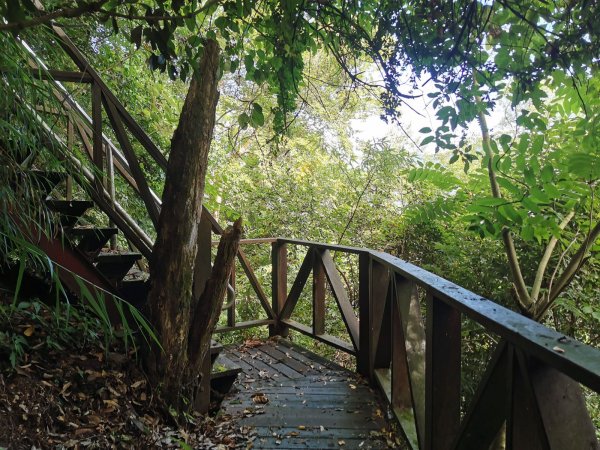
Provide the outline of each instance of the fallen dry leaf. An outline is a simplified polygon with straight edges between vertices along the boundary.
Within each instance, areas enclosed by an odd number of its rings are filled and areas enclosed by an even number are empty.
[[[261,393],[256,393],[252,395],[252,399],[254,403],[261,404],[265,404],[269,402],[269,400],[266,395],[265,395]]]
[[[145,380],[139,380],[135,382],[131,385],[131,387],[132,389],[136,389],[145,384]]]

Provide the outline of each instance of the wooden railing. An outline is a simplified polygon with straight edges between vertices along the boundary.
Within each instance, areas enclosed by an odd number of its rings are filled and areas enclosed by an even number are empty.
[[[272,334],[286,335],[289,329],[300,332],[328,345],[356,356],[357,371],[367,377],[384,393],[412,448],[429,449],[487,449],[500,431],[506,429],[507,448],[518,449],[549,448],[577,448],[584,441],[594,448],[595,436],[584,406],[580,404],[579,383],[596,392],[600,392],[600,351],[576,341],[414,265],[385,253],[364,249],[279,238],[275,239],[249,240],[248,244],[271,243],[272,320],[227,324],[226,331],[268,324]],[[472,400],[461,411],[461,358],[461,325],[466,318],[478,324],[497,342],[487,366]],[[303,290],[311,291],[312,322],[309,326],[291,318]],[[337,308],[345,326],[345,336],[330,336],[325,331],[326,305]],[[334,261],[342,255],[355,258],[358,269],[358,279],[344,280]],[[306,249],[306,253],[290,286],[291,267],[288,263],[288,249],[292,246]],[[565,389],[561,404],[556,404],[552,389]],[[357,287],[359,297],[352,302],[348,290]],[[325,303],[326,289],[335,300]],[[312,289],[305,287],[312,273]]]

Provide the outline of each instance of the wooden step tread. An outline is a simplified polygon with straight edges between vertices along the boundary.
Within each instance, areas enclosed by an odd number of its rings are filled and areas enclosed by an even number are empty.
[[[118,233],[118,229],[113,227],[103,227],[99,228],[93,227],[74,227],[69,230],[69,235],[74,239],[79,241],[77,247],[82,252],[91,260],[95,260],[97,256],[108,241],[112,236]]]
[[[136,262],[138,260],[142,258],[141,253],[135,252],[102,252],[98,254],[97,259],[98,262],[107,263],[114,263],[128,261]]]
[[[67,200],[47,199],[46,204],[51,210],[61,215],[60,220],[62,225],[69,228],[75,226],[80,217],[89,209],[94,206],[94,202],[86,200]]]
[[[36,179],[44,197],[49,195],[56,187],[56,186],[67,178],[67,174],[64,172],[47,171],[37,170],[31,170],[30,174]]]
[[[222,344],[214,340],[211,340],[211,345],[210,350],[211,354],[216,354],[221,353],[224,347]]]
[[[88,209],[94,206],[94,202],[89,200],[63,200],[50,198],[46,200],[46,205],[54,211],[59,212],[69,212],[74,209]]]
[[[114,227],[74,227],[68,232],[72,235],[84,237],[87,236],[101,236],[108,235],[108,237],[118,233],[118,229]]]
[[[125,276],[136,262],[143,257],[139,252],[120,252],[116,253],[100,252],[96,258],[97,263],[96,268],[100,271],[110,280],[116,283],[121,282]]]
[[[119,290],[119,295],[137,308],[142,308],[146,301],[150,287],[147,279],[137,279],[129,280],[125,279],[120,283]]]

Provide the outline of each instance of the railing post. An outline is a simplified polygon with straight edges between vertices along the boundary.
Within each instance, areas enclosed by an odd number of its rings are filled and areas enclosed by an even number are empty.
[[[458,434],[460,422],[461,328],[460,312],[427,292],[426,354],[425,433],[425,450],[444,450],[449,449]]]
[[[70,115],[67,113],[67,148],[69,153],[74,153],[74,128],[73,121]],[[73,188],[73,177],[69,174],[66,180],[66,187],[65,198],[68,202],[72,200]]]
[[[391,358],[391,306],[393,290],[390,281],[390,272],[388,267],[376,261],[371,261],[370,276],[370,330],[369,328],[370,342],[369,354],[370,358],[369,365],[373,378],[375,373],[379,369],[386,370],[390,368]]]
[[[313,261],[313,332],[316,336],[325,334],[325,271],[321,257],[321,253],[319,251],[315,251]]]
[[[103,150],[102,123],[102,109],[101,90],[99,85],[95,81],[92,85],[92,118],[93,140],[94,185],[95,188],[100,196],[102,196],[103,188],[102,178],[103,164]]]
[[[270,336],[280,335],[286,337],[288,333],[287,327],[283,327],[279,321],[283,307],[287,297],[287,245],[276,240],[272,245],[271,259],[272,263],[272,308],[275,315],[275,324],[269,327],[269,332]]]
[[[114,175],[114,168],[113,155],[112,150],[109,145],[105,145],[106,157],[106,163],[107,183],[106,188],[109,193],[112,206],[114,208],[116,200],[115,182]],[[116,250],[117,246],[117,235],[115,234],[110,237],[110,250]],[[109,226],[113,227],[115,223],[111,220],[109,220]]]
[[[371,358],[370,354],[371,342],[370,344],[371,330],[371,320],[370,316],[371,300],[370,275],[370,257],[367,252],[359,253],[359,297],[358,301],[359,307],[359,350],[357,354],[357,372],[371,380],[372,372],[370,365]]]

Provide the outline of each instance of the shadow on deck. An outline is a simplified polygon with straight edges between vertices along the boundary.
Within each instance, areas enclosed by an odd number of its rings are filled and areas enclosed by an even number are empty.
[[[251,346],[227,347],[224,355],[242,368],[231,392],[222,403],[223,412],[238,418],[240,426],[254,427],[256,434],[253,449],[294,449],[299,448],[322,449],[338,448],[353,449],[376,449],[401,448],[389,437],[390,423],[386,418],[387,406],[379,394],[370,388],[363,378],[348,370],[284,339],[277,339]]]

